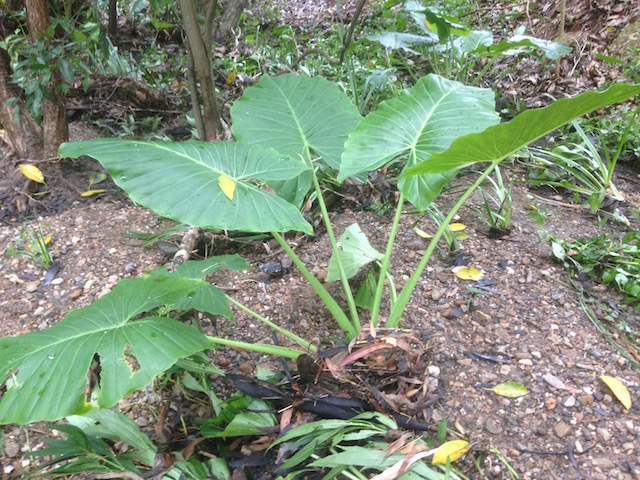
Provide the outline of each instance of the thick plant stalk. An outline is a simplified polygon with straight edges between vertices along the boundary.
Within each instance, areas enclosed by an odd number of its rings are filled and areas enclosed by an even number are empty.
[[[374,327],[377,326],[382,297],[384,288],[384,284],[388,273],[391,255],[401,215],[404,202],[404,197],[401,191],[400,194],[388,242],[387,243],[387,248],[381,266],[379,278],[374,298],[371,316],[371,322]]]
[[[263,344],[258,344],[236,341],[225,339],[218,337],[207,337],[214,346],[223,345],[248,351],[253,351],[292,359],[296,359],[306,352],[303,352],[288,348],[279,346]]]
[[[438,242],[448,227],[453,218],[471,195],[482,183],[502,160],[500,159],[492,162],[489,166],[467,190],[463,193],[439,227],[427,248],[419,264],[407,283],[402,290],[397,301],[391,310],[387,325],[390,328],[397,328],[400,320],[405,310],[411,295],[414,291],[419,280],[430,258],[436,247]]]
[[[273,236],[298,268],[328,309],[348,339],[354,338],[358,333],[353,326],[349,319],[337,303],[316,277],[309,271],[301,260],[286,242],[278,232],[272,232]]]
[[[354,298],[339,255],[335,255],[336,265],[337,265],[344,292],[345,292],[353,326],[358,333],[360,330],[361,326]],[[313,181],[315,190],[316,190],[318,202],[320,207],[330,241],[333,252],[338,252],[338,247],[335,237],[326,206],[315,170],[313,168]]]

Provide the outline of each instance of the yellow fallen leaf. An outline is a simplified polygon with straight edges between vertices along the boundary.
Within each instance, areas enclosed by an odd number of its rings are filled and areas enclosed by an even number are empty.
[[[224,194],[228,199],[232,201],[234,195],[236,182],[224,174],[220,174],[218,181],[218,185]]]
[[[425,239],[432,238],[433,236],[416,227],[417,228],[414,228],[415,233],[420,237]]]
[[[614,377],[610,376],[603,375],[599,377],[611,390],[616,397],[622,404],[627,410],[630,409],[632,404],[629,391],[626,387],[621,381]]]
[[[226,84],[229,85],[231,85],[235,79],[237,75],[237,71],[234,70],[234,71],[229,74],[226,80]]]
[[[466,229],[466,225],[465,225],[461,223],[451,223],[449,226],[450,230],[453,232],[457,232],[462,231]]]
[[[498,395],[510,398],[517,398],[528,394],[529,390],[523,385],[519,383],[511,381],[512,382],[505,382],[497,385],[492,388],[487,388],[486,390],[492,391]]]
[[[474,267],[459,266],[454,268],[453,268],[452,272],[459,278],[463,280],[470,280],[475,281],[480,280],[483,276],[482,271]]]
[[[456,239],[460,241],[468,240],[469,236],[467,233],[463,232],[456,232],[455,235]]]
[[[442,465],[446,464],[448,459],[452,462],[458,459],[469,450],[469,442],[462,440],[453,440],[445,443],[434,452],[432,464],[437,465]]]
[[[35,182],[40,183],[44,183],[44,175],[36,166],[28,164],[19,164],[19,168],[22,174],[29,179]]]
[[[52,239],[52,235],[48,235],[43,238],[45,246],[50,244]]]
[[[90,190],[86,191],[81,194],[82,197],[89,197],[97,195],[106,192],[106,190],[102,189],[93,189],[95,190]]]

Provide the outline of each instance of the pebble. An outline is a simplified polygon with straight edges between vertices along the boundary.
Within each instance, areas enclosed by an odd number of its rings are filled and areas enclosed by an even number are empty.
[[[591,462],[593,466],[602,468],[606,469],[610,469],[615,468],[615,465],[613,461],[608,458],[604,457],[598,457],[592,459]]]
[[[75,289],[69,293],[69,298],[73,300],[77,299],[78,298],[82,295],[83,292],[82,289]]]
[[[428,371],[430,375],[434,377],[438,377],[440,374],[440,369],[439,367],[434,365],[430,365],[428,368]]]
[[[33,314],[35,315],[33,316],[39,316],[44,314],[45,310],[46,309],[42,306],[38,306],[40,307],[37,307]]]
[[[126,273],[130,273],[136,269],[136,265],[134,262],[130,262],[126,265],[125,265],[124,269]]]
[[[433,301],[437,301],[438,300],[446,293],[446,289],[444,288],[439,288],[441,289],[436,288],[431,291],[431,297]]]
[[[545,374],[542,378],[550,385],[554,388],[560,390],[564,390],[567,388],[566,387],[562,381],[558,378],[551,374]]]
[[[557,400],[553,397],[548,397],[550,398],[545,399],[544,403],[547,410],[554,410],[557,404]]]
[[[59,277],[54,279],[51,282],[52,285],[59,285],[63,283],[64,281],[65,280]]]
[[[18,444],[14,442],[6,442],[4,446],[4,451],[6,456],[12,458],[12,457],[16,457],[19,453],[20,452],[20,448]]]
[[[563,421],[559,421],[553,428],[554,433],[557,437],[562,438],[566,436],[572,428]]]
[[[487,418],[484,425],[486,430],[490,433],[494,435],[500,434],[502,431],[502,427],[491,418],[489,418],[491,417]]]
[[[32,282],[27,282],[25,285],[26,292],[31,293],[37,291],[38,287],[39,289],[40,281],[34,281]]]
[[[575,406],[576,404],[576,399],[572,394],[571,396],[565,397],[563,400],[563,404],[564,406],[569,408]]]

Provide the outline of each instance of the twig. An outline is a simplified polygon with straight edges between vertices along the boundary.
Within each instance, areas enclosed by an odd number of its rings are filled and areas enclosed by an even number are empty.
[[[171,262],[167,267],[169,271],[173,271],[178,266],[189,260],[192,252],[196,250],[199,241],[203,234],[201,229],[198,227],[190,226],[182,239],[178,250],[175,254]]]
[[[333,65],[340,65],[340,60],[332,58],[326,51],[315,48],[311,49],[307,49],[295,59],[290,68],[293,69],[306,57],[309,55],[314,54],[320,55]]]

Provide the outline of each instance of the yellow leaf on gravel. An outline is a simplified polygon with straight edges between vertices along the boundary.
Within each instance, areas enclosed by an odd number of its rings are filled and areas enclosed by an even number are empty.
[[[463,280],[470,280],[475,281],[480,280],[483,276],[482,271],[474,267],[457,266],[452,270],[455,275],[459,278]]]
[[[519,383],[511,381],[512,382],[505,382],[497,385],[492,388],[487,388],[487,390],[492,391],[498,395],[510,398],[517,398],[528,394],[529,390],[523,385]]]
[[[228,199],[232,201],[234,196],[235,188],[235,181],[228,177],[224,174],[220,174],[218,181],[218,185],[224,194]]]
[[[442,465],[446,464],[448,459],[452,462],[458,459],[468,451],[469,447],[469,442],[462,440],[453,440],[445,443],[434,452],[432,464],[437,465]]]
[[[603,375],[599,377],[611,390],[616,397],[623,405],[627,410],[630,409],[632,404],[629,391],[626,387],[621,381],[614,377],[610,376]]]
[[[462,231],[466,229],[466,225],[465,225],[461,223],[451,223],[449,226],[450,230],[453,232],[457,232]]]
[[[106,190],[102,189],[93,189],[95,190],[90,190],[86,191],[81,194],[82,197],[89,197],[97,195],[106,192]]]
[[[414,228],[415,233],[420,237],[425,239],[432,238],[433,236],[424,231],[419,228],[415,227],[417,228]]]
[[[33,181],[39,183],[44,183],[44,175],[36,166],[28,164],[20,164],[19,167],[20,170],[24,176]]]

